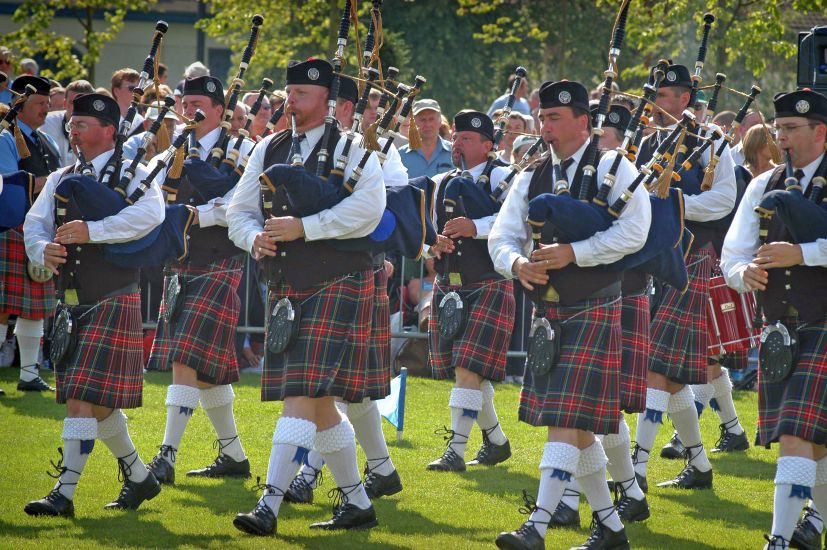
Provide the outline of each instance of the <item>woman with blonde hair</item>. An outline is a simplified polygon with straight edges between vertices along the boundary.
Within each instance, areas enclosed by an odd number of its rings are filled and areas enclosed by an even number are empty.
[[[743,139],[742,149],[744,156],[744,165],[754,177],[773,168],[781,161],[780,154],[771,133],[772,129],[768,124],[756,124],[747,131]]]

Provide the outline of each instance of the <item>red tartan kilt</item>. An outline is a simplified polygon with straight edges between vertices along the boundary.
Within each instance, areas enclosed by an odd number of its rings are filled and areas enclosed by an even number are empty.
[[[387,291],[388,277],[384,266],[374,269],[374,290],[372,314],[370,345],[370,362],[373,367],[386,369],[390,374],[390,326],[389,297]]]
[[[134,408],[142,406],[143,367],[140,293],[133,293],[103,300],[85,314],[79,314],[76,318],[78,325],[77,347],[74,354],[56,374],[57,402],[64,403],[70,398],[110,408]]]
[[[237,258],[229,258],[204,266],[174,269],[184,283],[185,296],[178,316],[169,327],[163,320],[164,301],[161,302],[156,334],[148,364],[148,369],[167,370],[170,362],[178,362],[196,370],[199,381],[219,385],[231,384],[239,379],[239,371],[235,349],[235,337],[240,311],[240,301],[237,292],[242,276],[242,261]]]
[[[620,374],[621,409],[628,413],[639,413],[645,410],[647,382],[647,368],[649,357],[650,342],[649,329],[650,321],[649,302],[647,294],[629,296],[623,296],[621,310],[622,344],[622,358]]]
[[[520,398],[519,419],[534,426],[546,426],[584,430],[600,434],[614,434],[619,430],[620,392],[619,384],[622,352],[621,298],[602,298],[582,301],[578,306],[564,307],[549,303],[546,316],[550,320],[567,321],[562,328],[560,352],[556,366],[545,376],[536,376],[530,369],[526,369]]]
[[[53,316],[56,305],[54,278],[44,283],[38,283],[31,280],[27,273],[27,259],[21,227],[0,233],[0,313],[15,315],[30,319],[41,319]]]
[[[374,292],[374,276],[371,270],[357,272],[299,291],[284,283],[269,292],[268,313],[276,300],[288,297],[300,303],[300,321],[297,342],[286,352],[278,356],[267,352],[262,380],[262,401],[282,400],[292,396],[320,397],[329,396],[341,397],[346,402],[361,402],[366,396],[376,400],[385,397],[390,391],[390,369],[369,362],[369,353]]]
[[[504,279],[484,281],[464,286],[446,286],[439,278],[435,281],[429,322],[429,356],[433,378],[438,379],[454,379],[454,369],[458,367],[464,368],[488,380],[503,381],[506,374],[506,356],[516,314],[516,304],[513,291],[513,282]],[[465,327],[459,337],[452,342],[444,342],[437,327],[439,303],[447,292],[461,290],[462,300],[468,309]]]
[[[827,317],[816,323],[811,323],[803,328],[799,327],[800,355],[794,371],[790,378],[785,381],[777,383],[763,382],[759,368],[759,392],[757,444],[765,446],[778,441],[781,435],[791,435],[821,446],[827,444],[827,361]],[[796,327],[797,321],[785,318],[785,325]]]
[[[704,249],[687,257],[687,268],[689,276],[688,290],[683,294],[668,286],[664,286],[664,294],[656,311],[653,316],[651,326],[651,355],[648,368],[654,372],[662,374],[672,381],[684,384],[707,384],[708,350],[707,315],[710,277],[713,261],[712,250]]]

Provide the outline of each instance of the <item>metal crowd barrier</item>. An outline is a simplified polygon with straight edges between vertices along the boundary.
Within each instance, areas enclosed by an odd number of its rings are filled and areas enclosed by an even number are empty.
[[[256,268],[251,257],[247,254],[244,266],[244,275],[239,292],[242,299],[242,317],[237,327],[237,332],[244,334],[264,334],[264,326],[251,320],[251,300],[258,296],[261,301],[262,309],[266,311],[265,295],[263,289],[256,288],[257,280],[252,273]],[[508,357],[524,359],[526,355],[526,347],[529,325],[526,321],[533,305],[524,294],[520,293],[517,302],[517,315],[514,328],[515,336],[508,352]],[[159,311],[152,303],[159,299],[157,293],[161,291],[161,285],[151,284],[142,281],[143,293],[143,329],[155,329]],[[412,260],[402,257],[393,276],[399,278],[400,290],[399,294],[398,311],[405,311],[404,295],[401,291],[407,282],[405,278],[413,262],[413,270],[418,270],[420,279],[424,279],[424,262]],[[428,333],[419,330],[418,325],[391,332],[391,338],[428,339]]]

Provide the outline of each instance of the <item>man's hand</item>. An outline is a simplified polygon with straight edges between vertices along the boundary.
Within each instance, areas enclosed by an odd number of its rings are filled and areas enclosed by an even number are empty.
[[[84,244],[89,242],[89,234],[87,222],[80,220],[73,220],[62,225],[58,228],[56,233],[55,242],[65,245],[68,244]]]
[[[743,274],[743,281],[748,290],[766,290],[766,285],[768,281],[768,272],[760,266],[755,263],[750,263],[744,271]]]
[[[576,260],[571,244],[552,244],[543,246],[531,253],[531,260],[541,265],[545,270],[554,269],[561,269],[572,263]]]
[[[252,255],[255,260],[259,260],[264,256],[268,256],[275,257],[276,255],[277,246],[272,238],[266,232],[262,231],[255,236],[253,246],[251,252]]]
[[[534,285],[544,285],[548,283],[549,277],[544,267],[540,263],[532,262],[528,259],[524,257],[520,257],[514,263],[512,267],[512,271],[518,278],[523,286],[529,291],[534,290]]]
[[[394,272],[394,264],[387,260],[384,261],[384,267],[383,265],[387,278],[391,278]]]
[[[290,242],[304,237],[304,231],[303,224],[300,218],[288,216],[286,217],[272,217],[266,220],[264,228],[266,233],[275,241]]]
[[[190,205],[186,205],[188,209],[192,212],[194,216],[193,219],[193,224],[198,225],[199,225],[199,213],[198,209],[194,206]]]
[[[475,225],[471,219],[464,217],[458,217],[450,220],[445,224],[443,232],[446,236],[453,239],[465,237],[470,238],[474,237],[477,233]]]
[[[44,264],[46,268],[50,270],[53,274],[58,275],[58,267],[67,262],[67,251],[65,247],[57,243],[48,243],[44,250]]]
[[[762,246],[758,249],[754,263],[764,269],[781,268],[803,264],[803,254],[800,245],[783,242],[774,242]]]
[[[437,242],[429,248],[429,252],[435,256],[436,258],[441,259],[443,253],[449,253],[454,252],[455,246],[452,240],[445,235],[439,234],[437,237]]]

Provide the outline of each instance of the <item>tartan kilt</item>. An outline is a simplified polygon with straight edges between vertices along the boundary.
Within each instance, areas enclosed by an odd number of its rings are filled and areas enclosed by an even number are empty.
[[[0,313],[15,315],[28,319],[43,319],[54,315],[56,304],[54,278],[44,283],[38,283],[31,280],[27,273],[27,260],[24,241],[22,235],[22,228],[17,228],[0,233]]]
[[[266,348],[261,395],[263,401],[283,400],[288,397],[302,396],[315,398],[329,396],[339,397],[348,402],[361,402],[364,398],[381,399],[390,392],[390,370],[369,361],[370,351],[371,323],[374,294],[374,276],[371,269],[349,274],[300,291],[285,283],[274,286],[268,294],[268,308],[265,320],[277,299],[288,297],[300,303],[300,319],[298,337],[292,348],[280,355],[271,354]]]
[[[792,435],[818,445],[827,445],[827,361],[827,318],[800,328],[796,319],[783,319],[786,326],[798,327],[800,343],[800,355],[793,374],[787,380],[777,383],[763,382],[759,368],[759,390],[757,445],[767,446],[778,441],[781,435]]]
[[[620,375],[620,405],[622,410],[628,413],[639,413],[645,410],[647,383],[647,370],[650,346],[650,337],[649,333],[650,321],[649,301],[646,293],[641,295],[623,296],[621,310],[622,346],[622,357]]]
[[[240,301],[237,292],[242,276],[242,260],[234,256],[205,266],[180,267],[173,270],[184,282],[184,299],[177,318],[170,326],[163,319],[165,304],[161,302],[155,337],[147,367],[151,370],[168,370],[168,364],[178,362],[195,370],[199,381],[217,385],[230,384],[239,380],[239,371],[235,349],[235,337],[240,311]]]
[[[369,359],[371,368],[384,369],[391,373],[390,356],[390,337],[391,333],[390,326],[389,298],[387,290],[388,278],[384,265],[373,270],[374,286],[374,294],[372,300],[371,334],[369,344]]]
[[[70,398],[110,408],[136,408],[142,406],[143,368],[143,357],[140,294],[136,292],[102,300],[85,314],[77,315],[78,328],[76,352],[56,373],[56,401],[64,404]]]
[[[556,366],[546,375],[537,377],[529,368],[525,370],[524,383],[520,397],[519,420],[535,426],[545,426],[576,429],[602,434],[618,433],[620,413],[620,375],[622,351],[621,302],[620,297],[585,300],[576,306],[564,307],[551,303],[547,304],[546,318],[563,322],[560,350]]]
[[[429,323],[429,360],[434,379],[453,379],[455,375],[454,369],[458,367],[464,368],[486,379],[501,382],[505,379],[507,352],[516,315],[516,306],[512,281],[504,279],[487,280],[463,286],[445,285],[445,280],[439,277],[435,281]],[[463,302],[467,308],[465,327],[459,337],[452,342],[447,342],[440,336],[437,324],[439,303],[447,292],[460,290]]]
[[[672,381],[684,384],[707,384],[708,351],[707,318],[707,305],[709,297],[709,287],[713,259],[711,250],[703,249],[695,253],[691,253],[686,261],[689,278],[688,290],[683,294],[668,286],[664,286],[663,296],[658,307],[653,314],[650,330],[651,338],[651,354],[648,366],[649,370],[663,375]]]

